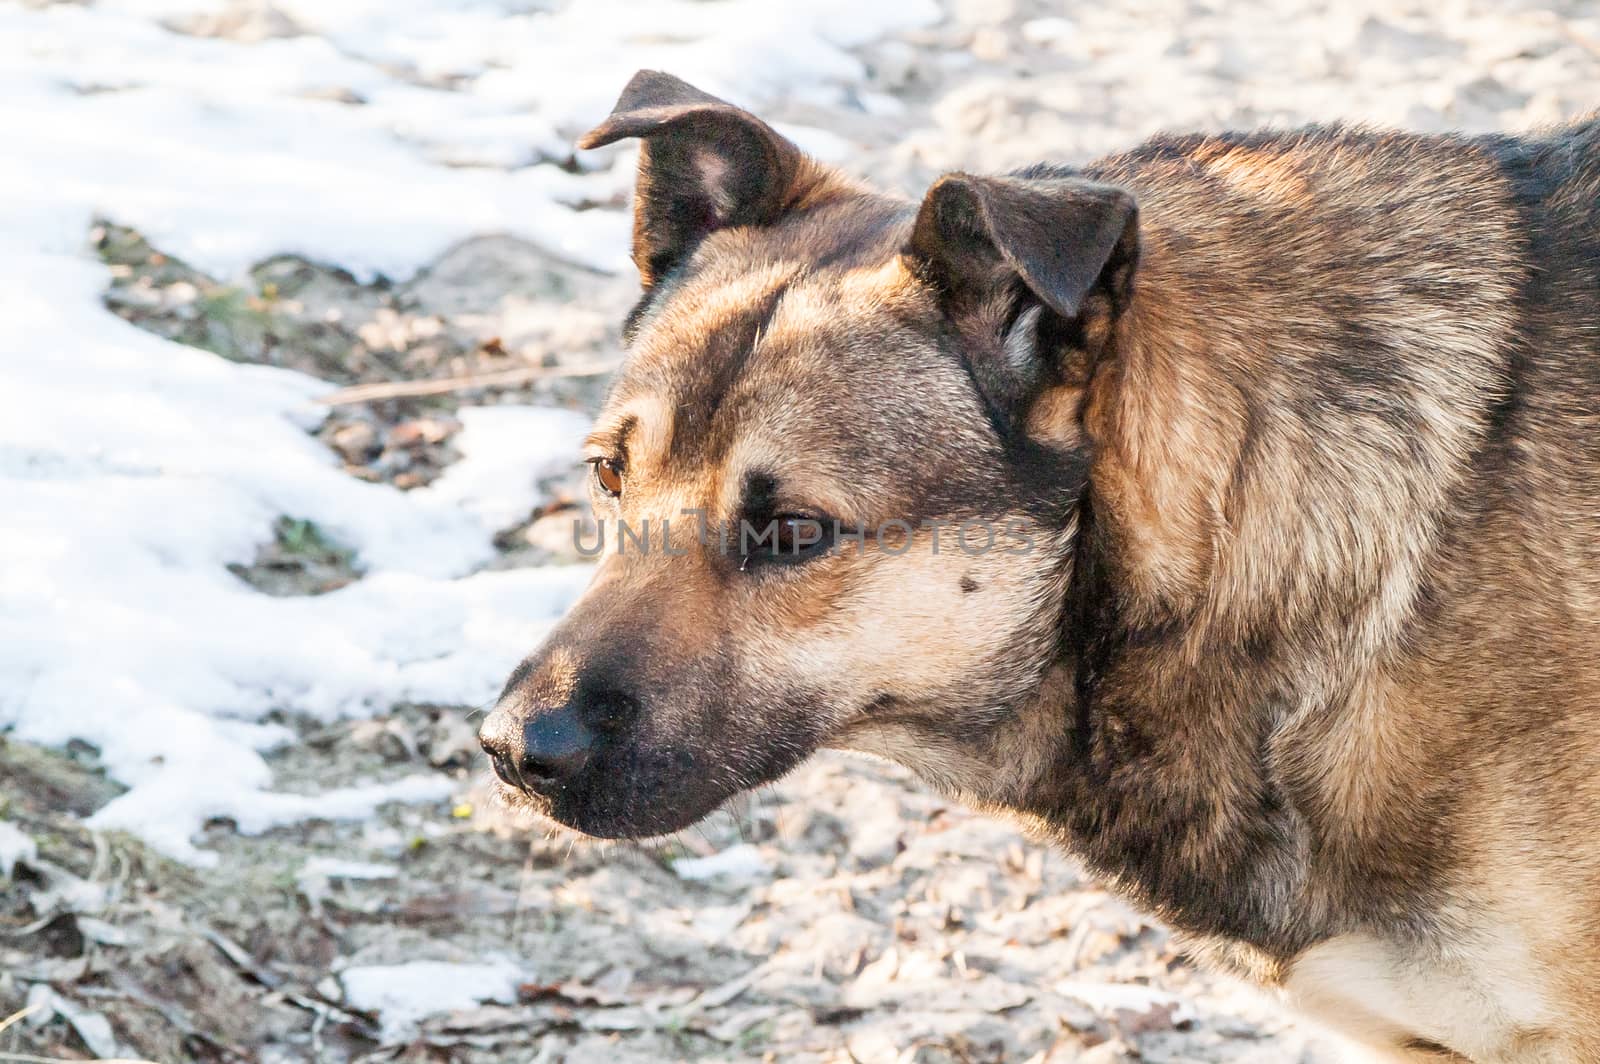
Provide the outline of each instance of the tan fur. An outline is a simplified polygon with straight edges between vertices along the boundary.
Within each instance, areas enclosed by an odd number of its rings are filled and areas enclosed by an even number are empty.
[[[1298,161],[1291,153],[1270,152],[1240,147],[1226,147],[1219,145],[1195,152],[1194,159],[1247,195],[1257,196],[1293,206],[1309,206],[1312,198],[1312,186],[1300,169]]]
[[[787,185],[758,193],[784,209],[761,224],[717,227],[680,247],[672,190],[645,160],[635,256],[673,255],[671,277],[649,276],[632,356],[590,441],[593,458],[627,457],[623,497],[594,496],[601,520],[670,522],[678,555],[628,553],[613,541],[592,589],[508,693],[485,744],[587,689],[624,687],[645,706],[617,768],[543,802],[578,827],[614,835],[673,829],[826,744],[892,758],[969,803],[1008,814],[1077,851],[1095,872],[1175,925],[1207,962],[1249,978],[1388,1061],[1410,1064],[1597,1064],[1600,1060],[1600,647],[1600,316],[1593,262],[1600,256],[1600,160],[1530,189],[1504,144],[1346,131],[1163,140],[1068,175],[1010,176],[991,187],[1025,205],[1019,247],[985,247],[1007,220],[971,175],[955,175],[919,212],[802,160],[768,128],[662,75],[641,75],[602,132],[691,139],[675,179],[722,215],[737,215],[727,164],[767,165]],[[860,532],[799,565],[767,564],[697,544],[686,508],[727,524],[755,505],[768,515],[823,513]],[[1137,202],[1137,257],[1121,254],[1127,231],[1069,214],[1062,225],[1099,249],[1104,276],[1041,294],[1036,272],[1063,265],[1028,242],[1041,208],[1028,181],[1082,213]],[[972,555],[921,522],[948,517],[1005,527],[994,550]],[[676,108],[735,124],[743,155],[690,131],[652,133]],[[1585,159],[1600,148],[1600,125],[1574,124],[1547,157]]]

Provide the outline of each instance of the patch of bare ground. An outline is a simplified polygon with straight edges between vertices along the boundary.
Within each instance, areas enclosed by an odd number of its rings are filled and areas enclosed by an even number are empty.
[[[429,770],[457,779],[457,800],[431,807],[390,807],[369,823],[314,822],[249,837],[220,822],[201,840],[220,857],[213,869],[174,866],[127,837],[95,835],[79,820],[118,790],[93,771],[90,750],[74,758],[13,743],[0,748],[0,769],[11,782],[5,820],[36,841],[39,851],[16,864],[0,913],[0,1010],[42,1009],[0,1034],[0,1051],[83,1058],[101,1020],[117,1052],[162,1061],[814,1060],[1159,1060],[1297,1060],[1301,1041],[1277,1016],[1199,978],[1179,960],[1165,931],[1085,880],[1072,862],[1001,825],[912,788],[897,769],[829,755],[685,834],[651,844],[597,844],[520,822],[484,799],[469,709],[405,705],[380,718],[323,725],[292,721],[299,739],[271,756],[280,786],[291,789]],[[438,1013],[398,1032],[344,1001],[343,971],[424,959],[473,963],[511,957],[525,973],[513,1000]]]

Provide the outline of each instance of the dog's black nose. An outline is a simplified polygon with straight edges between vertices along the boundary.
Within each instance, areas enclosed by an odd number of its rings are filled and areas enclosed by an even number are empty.
[[[560,787],[579,773],[587,764],[595,743],[595,733],[584,724],[571,706],[534,711],[531,716],[501,705],[485,722],[479,734],[480,743],[488,755],[495,772],[504,782],[523,790],[546,794]]]
[[[523,728],[523,751],[519,768],[524,780],[531,786],[563,782],[580,772],[587,762],[594,743],[594,734],[578,718],[569,706],[555,711],[536,714]]]

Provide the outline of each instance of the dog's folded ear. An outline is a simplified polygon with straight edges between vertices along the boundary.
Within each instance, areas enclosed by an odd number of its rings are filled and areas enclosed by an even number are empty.
[[[1040,169],[1012,175],[987,177],[952,172],[938,180],[924,196],[906,254],[914,270],[935,288],[947,315],[968,338],[994,342],[1000,356],[993,365],[975,366],[990,397],[1004,407],[1016,404],[1049,377],[1051,348],[1096,346],[1130,297],[1138,254],[1138,210],[1131,192],[1060,170]]]
[[[626,85],[611,115],[577,142],[581,149],[597,148],[627,137],[643,139],[635,195],[633,257],[646,290],[679,263],[710,233],[724,227],[771,224],[800,198],[821,172],[797,147],[757,117],[663,72],[640,70]]]

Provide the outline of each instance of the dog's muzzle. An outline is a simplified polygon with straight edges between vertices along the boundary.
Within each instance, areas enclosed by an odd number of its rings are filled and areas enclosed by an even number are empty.
[[[526,793],[550,798],[571,786],[586,770],[593,769],[608,743],[614,744],[638,715],[638,701],[610,684],[591,677],[580,680],[563,705],[541,705],[529,697],[527,685],[513,681],[481,728],[478,737],[499,779]]]

